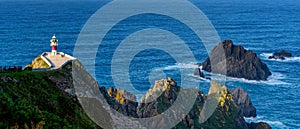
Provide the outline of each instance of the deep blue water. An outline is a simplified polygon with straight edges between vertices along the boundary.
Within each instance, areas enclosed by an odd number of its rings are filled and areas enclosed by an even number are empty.
[[[290,0],[286,1],[274,0],[259,0],[253,1],[233,0],[227,1],[223,0],[201,1],[196,3],[196,0],[191,3],[193,3],[202,10],[211,21],[219,34],[221,39],[231,39],[236,45],[242,45],[247,49],[254,51],[268,66],[273,74],[266,82],[249,81],[242,79],[228,78],[226,83],[229,88],[242,87],[249,93],[253,103],[257,109],[258,118],[247,119],[250,121],[264,121],[269,123],[274,128],[300,128],[300,94],[300,58],[293,58],[283,61],[267,60],[266,56],[273,52],[285,49],[289,51],[296,56],[300,56],[300,48],[299,44],[300,38],[300,2]],[[59,40],[59,50],[72,55],[75,43],[81,29],[92,14],[109,1],[65,1],[61,2],[57,1],[0,1],[0,40],[1,50],[0,65],[20,65],[24,66],[29,63],[39,54],[45,51],[50,51],[49,41],[53,33],[56,34]],[[198,41],[188,28],[181,23],[169,17],[152,14],[145,14],[128,18],[115,25],[99,48],[96,61],[96,77],[100,85],[107,86],[114,85],[111,80],[109,73],[111,56],[121,39],[133,32],[140,29],[147,28],[159,28],[171,31],[181,36],[193,52],[198,62],[202,62],[208,56],[200,41]],[[129,68],[130,81],[132,82],[134,87],[144,92],[152,85],[148,80],[148,76],[151,76],[151,70],[155,68],[164,70],[167,75],[173,77],[177,83],[181,81],[178,75],[180,75],[179,68],[191,68],[195,62],[188,62],[181,64],[176,64],[176,62],[168,53],[158,50],[150,49],[139,52],[132,61]],[[207,92],[207,88],[208,82],[203,82],[201,89]],[[193,81],[200,80],[195,77]]]

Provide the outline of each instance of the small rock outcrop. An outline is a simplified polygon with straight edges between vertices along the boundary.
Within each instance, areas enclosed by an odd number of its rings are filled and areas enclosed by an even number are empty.
[[[231,40],[225,40],[217,45],[212,51],[210,57],[207,58],[206,61],[201,64],[203,70],[214,73],[225,75],[232,77],[243,78],[251,80],[267,80],[267,77],[271,75],[271,73],[267,65],[260,60],[255,53],[249,50],[245,50],[242,46],[235,46]]]
[[[100,91],[104,96],[111,107],[117,111],[127,116],[138,117],[136,112],[138,104],[138,103],[133,100],[136,100],[136,96],[124,90],[122,90],[111,87],[110,87],[107,91],[105,87],[99,87]]]
[[[141,104],[138,108],[138,115],[142,118],[150,117],[158,115],[168,109],[173,103],[176,100],[178,92],[179,92],[180,88],[174,80],[170,78],[166,79],[164,79],[156,81],[153,87],[147,91],[146,95],[142,97],[140,101],[142,103]],[[156,105],[160,105],[160,107],[154,106]],[[157,107],[158,108],[153,108],[153,107]]]
[[[239,116],[244,117],[256,117],[257,113],[256,115],[256,109],[253,105],[247,92],[243,92],[245,91],[241,88],[234,88],[236,89],[232,89],[230,92],[233,96],[234,101],[239,107]]]
[[[276,59],[285,60],[287,56],[288,57],[292,57],[292,54],[289,52],[285,50],[281,50],[281,51],[273,53],[273,55],[268,57],[268,59]]]
[[[205,78],[204,74],[201,70],[200,68],[196,68],[194,72],[194,75],[198,76],[202,78]]]
[[[244,118],[245,117],[255,117],[257,116],[256,111],[256,109],[252,104],[250,97],[249,97],[247,92],[243,92],[245,91],[241,88],[237,88],[230,90],[231,95],[232,94],[235,104],[239,107],[238,116],[236,119],[235,126],[236,129],[250,129],[250,126],[254,126],[247,123],[246,122]]]

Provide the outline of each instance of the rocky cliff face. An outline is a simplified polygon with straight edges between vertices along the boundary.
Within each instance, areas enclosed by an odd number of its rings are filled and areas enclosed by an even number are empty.
[[[152,87],[154,88],[149,89],[145,96],[142,98],[141,99],[141,104],[138,108],[138,114],[141,118],[152,117],[158,115],[168,109],[173,103],[176,99],[177,98],[180,87],[177,86],[176,82],[175,82],[170,78],[166,79],[164,79],[156,81],[154,86]],[[152,108],[155,107],[157,108]]]
[[[235,46],[231,40],[225,40],[217,45],[212,51],[210,57],[207,58],[206,61],[201,64],[203,68],[203,70],[214,73],[221,74],[233,77],[249,79],[250,80],[267,80],[267,77],[271,75],[271,73],[268,68],[267,65],[260,60],[255,53],[249,50],[245,50],[242,46]]]
[[[266,123],[245,123],[244,117],[256,117],[256,110],[252,103],[248,94],[239,88],[228,91],[226,87],[212,81],[211,83],[211,87],[221,87],[220,94],[217,98],[219,102],[216,108],[213,113],[204,123],[200,123],[199,118],[203,109],[205,103],[209,99],[208,96],[199,91],[195,94],[197,94],[195,102],[190,111],[186,114],[181,114],[180,118],[184,118],[173,128],[177,129],[194,128],[221,128],[252,129],[256,129],[263,128],[268,129],[271,127]],[[107,91],[105,87],[100,87],[99,89],[110,106],[117,111],[127,116],[131,116],[137,118],[149,118],[157,116],[163,113],[171,107],[175,102],[178,98],[180,91],[184,93],[190,92],[190,90],[181,87],[171,78],[163,79],[156,81],[153,88],[149,89],[145,96],[141,98],[139,107],[136,102],[130,100],[136,99],[134,95],[131,94],[126,91],[110,87]],[[153,126],[162,127],[159,125],[163,125],[169,121],[165,119],[163,119],[158,122]],[[118,123],[119,126],[127,127],[125,123]],[[174,114],[171,114],[172,117],[177,117],[176,111],[175,109]]]
[[[233,96],[234,101],[239,107],[239,116],[244,117],[256,117],[256,109],[253,105],[247,92],[243,92],[245,91],[241,88],[234,88],[236,89],[232,89],[230,92]]]
[[[232,91],[228,91],[224,85],[221,91],[220,100],[219,104],[211,117],[207,121],[203,123],[199,123],[199,118],[200,114],[203,109],[203,106],[208,97],[199,91],[195,102],[192,109],[190,111],[184,118],[175,128],[240,128],[246,129],[255,127],[269,127],[266,123],[250,124],[246,123],[243,117],[256,117],[256,110],[253,106],[249,97],[242,89],[233,89]],[[169,78],[156,81],[155,84],[146,94],[141,100],[141,106],[137,107],[137,111],[138,117],[145,118],[156,116],[162,113],[168,109],[176,101],[178,94],[180,90],[188,90],[182,88],[176,84],[173,79]],[[212,83],[212,85],[220,85],[216,83]]]
[[[249,96],[247,92],[243,92],[245,91],[241,88],[236,88],[229,91],[232,95],[235,103],[239,108],[238,115],[236,119],[235,126],[236,129],[271,129],[271,128],[268,124],[263,122],[255,123],[250,123],[250,124],[245,122],[244,117],[255,117],[257,116],[256,112],[256,108],[253,105]]]
[[[109,104],[110,104],[112,108],[113,108],[119,112],[122,113],[127,116],[138,117],[137,114],[137,109],[138,103],[131,100],[136,100],[136,96],[124,90],[122,90],[111,87],[106,91],[105,89],[107,88],[103,87],[100,87],[100,90],[105,97],[110,99],[107,99]]]

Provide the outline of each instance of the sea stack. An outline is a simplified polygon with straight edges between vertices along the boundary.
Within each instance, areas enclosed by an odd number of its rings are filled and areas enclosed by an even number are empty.
[[[202,65],[202,69],[206,71],[218,74],[226,75],[231,77],[244,78],[250,80],[267,80],[267,77],[271,75],[271,73],[267,65],[260,60],[255,53],[250,50],[246,50],[243,46],[235,46],[231,40],[225,40],[214,47],[214,48],[211,52],[210,58],[209,56],[206,60],[206,61],[201,64]],[[213,63],[213,67],[214,69],[212,71],[212,61]]]

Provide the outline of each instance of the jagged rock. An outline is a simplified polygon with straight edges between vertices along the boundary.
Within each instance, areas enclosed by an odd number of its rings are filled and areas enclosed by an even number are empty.
[[[178,84],[171,78],[167,78],[169,79],[164,79],[156,81],[153,87],[147,91],[146,95],[141,98],[140,103],[141,103],[137,111],[138,111],[138,115],[143,118],[155,116],[161,113],[170,107],[176,99],[177,97],[178,91],[179,93],[180,87],[176,85]],[[155,105],[159,105],[162,107],[158,107]],[[153,107],[157,107],[157,108],[153,108]]]
[[[292,57],[292,54],[289,52],[285,50],[281,50],[281,51],[273,53],[273,55],[268,57],[270,59],[276,59],[285,60],[286,57]]]
[[[136,96],[124,90],[122,90],[111,87],[106,91],[106,88],[104,87],[99,87],[100,91],[104,96],[111,107],[115,109],[117,111],[127,116],[138,117],[136,111],[137,113],[137,108],[138,104],[136,101]]]
[[[194,72],[194,75],[199,76],[203,78],[205,78],[204,74],[201,70],[200,68],[196,68]]]
[[[238,117],[238,106],[235,104],[231,94],[227,92],[227,88],[223,85],[220,99],[220,103],[214,113],[207,121],[203,123],[199,123],[199,117],[202,110],[204,104],[207,98],[208,97],[201,92],[202,91],[198,91],[197,95],[196,100],[192,108],[189,112],[184,118],[175,128],[220,128],[225,127],[230,128],[234,128],[235,118]],[[176,100],[179,91],[188,93],[190,90],[182,88],[176,85],[171,85],[174,81],[169,78],[168,80],[164,79],[160,80],[156,82],[154,88],[148,91],[146,96],[152,95],[157,93],[154,93],[162,90],[161,95],[154,101],[147,103],[142,103],[138,108],[138,112],[139,116],[143,118],[148,117],[152,117],[158,115],[168,109]],[[142,98],[142,102],[146,101],[146,97]],[[212,83],[213,86],[218,83]],[[231,118],[233,119],[226,119]]]
[[[113,87],[110,87],[107,92],[109,93],[107,94],[114,98],[120,103],[122,104],[127,102],[128,101],[134,101],[132,102],[136,101],[136,96],[124,90],[117,89]]]
[[[233,96],[234,102],[238,105],[239,109],[238,118],[236,118],[235,125],[235,129],[271,129],[270,125],[264,122],[254,123],[253,122],[251,123],[250,124],[245,121],[244,117],[256,117],[256,109],[252,104],[250,97],[249,97],[247,92],[243,92],[245,91],[241,88],[234,88],[236,89],[232,89],[230,92]]]
[[[256,109],[253,105],[247,92],[243,92],[245,91],[241,88],[234,88],[236,89],[232,89],[230,92],[233,96],[233,98],[235,102],[239,107],[239,116],[242,117],[256,117],[257,113],[256,115]]]
[[[202,69],[206,71],[214,73],[221,74],[233,77],[249,79],[250,80],[267,80],[267,77],[271,75],[271,73],[268,68],[267,65],[260,60],[255,53],[249,50],[245,50],[242,46],[235,46],[231,40],[225,40],[217,45],[212,51],[210,57],[207,58],[206,61],[201,64],[203,68]],[[213,62],[213,67],[212,65]]]
[[[251,101],[247,93],[243,91],[243,89],[239,88],[228,91],[226,87],[222,85],[221,94],[219,100],[219,105],[215,110],[213,114],[207,121],[203,123],[199,123],[199,117],[202,110],[204,104],[208,97],[199,91],[195,102],[193,107],[180,123],[173,129],[182,128],[232,128],[241,129],[264,128],[268,129],[269,125],[265,123],[251,124],[246,123],[244,117],[256,117],[256,110]],[[177,84],[170,78],[156,81],[155,86],[147,92],[146,96],[141,99],[141,102],[147,102],[147,98],[149,99],[150,97],[155,95],[156,99],[153,101],[147,103],[143,103],[139,106],[137,111],[139,116],[142,118],[152,117],[160,114],[169,108],[176,100],[179,91],[183,92],[188,89],[181,88],[176,85],[170,85],[173,84]],[[212,81],[211,85],[216,85],[221,86],[217,83]]]
[[[249,129],[273,129],[269,126],[271,125],[268,125],[268,124],[264,122],[255,123],[251,122],[253,123],[248,124]]]
[[[256,108],[253,105],[251,101],[250,97],[249,97],[247,92],[243,92],[245,91],[241,88],[236,88],[231,90],[230,91],[231,95],[232,93],[233,99],[236,105],[238,105],[239,109],[238,113],[238,117],[236,118],[235,127],[237,129],[249,129],[250,127],[250,125],[245,122],[244,117],[255,117],[257,116],[256,112]]]

